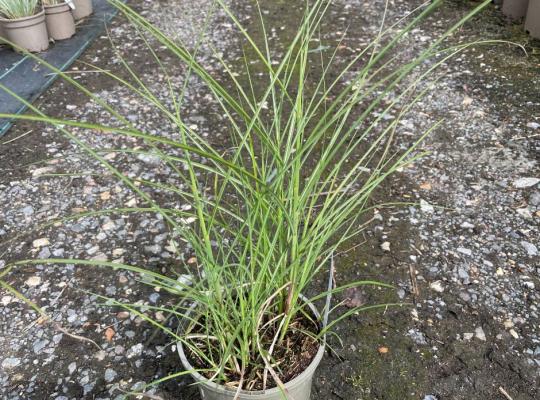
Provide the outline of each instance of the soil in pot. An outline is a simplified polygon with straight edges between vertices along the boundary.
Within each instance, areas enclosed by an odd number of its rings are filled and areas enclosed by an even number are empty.
[[[67,3],[60,3],[62,4],[50,5],[45,6],[46,23],[48,32],[50,37],[55,40],[63,40],[72,37],[75,33],[75,22],[72,14],[71,9]]]
[[[292,330],[286,335],[281,346],[276,346],[272,356],[280,366],[279,371],[279,377],[283,383],[291,381],[303,372],[311,362],[319,349],[320,343],[311,337],[300,331],[314,331],[313,322],[302,316],[291,323]],[[243,390],[255,391],[275,388],[277,384],[269,373],[266,388],[263,385],[261,370],[252,368],[245,371]],[[270,348],[275,335],[275,325],[272,329],[268,329],[262,340],[261,346],[265,349]],[[193,366],[202,369],[209,367],[191,351],[187,350],[187,356]],[[240,382],[241,375],[232,371],[226,374],[228,382]],[[264,365],[262,358],[254,360],[252,364]],[[206,378],[211,378],[214,373],[207,373]],[[195,332],[203,335],[206,332]],[[199,344],[204,347],[204,341]],[[316,327],[315,335],[319,329]],[[263,325],[268,321],[263,321]]]
[[[14,19],[2,19],[0,22],[2,25],[7,39],[21,48],[31,52],[40,52],[48,49],[49,43],[47,29],[45,19],[45,12],[43,9],[41,12],[29,17]]]
[[[71,4],[72,3],[74,7],[72,10],[73,17],[76,21],[85,18],[89,16],[93,13],[93,7],[92,0],[72,0]]]

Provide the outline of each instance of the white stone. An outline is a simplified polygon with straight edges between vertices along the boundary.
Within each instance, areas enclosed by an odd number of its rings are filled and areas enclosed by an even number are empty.
[[[457,251],[463,254],[470,256],[472,255],[472,251],[469,249],[461,247],[460,247],[456,249],[458,250]]]
[[[530,177],[524,177],[518,179],[514,181],[514,186],[519,189],[528,188],[540,183],[540,178]]]
[[[20,359],[18,358],[9,357],[9,358],[4,359],[2,362],[2,368],[5,369],[9,369],[17,367],[20,363]]]
[[[444,288],[441,281],[436,281],[432,283],[431,282],[430,287],[431,289],[439,293],[442,293],[444,290]]]
[[[33,247],[36,248],[40,248],[46,246],[50,244],[50,242],[48,238],[41,238],[33,241]]]
[[[25,281],[26,285],[33,287],[41,284],[41,278],[37,276],[34,276],[30,277]]]
[[[38,177],[45,174],[54,172],[56,170],[52,167],[44,167],[36,169],[32,172],[32,176],[34,177]]]
[[[482,341],[486,341],[486,336],[482,327],[477,327],[475,330],[475,334],[476,338]]]
[[[430,203],[423,199],[421,199],[420,202],[420,208],[422,212],[431,213],[435,212],[434,211],[434,208]]]
[[[1,302],[3,306],[6,306],[13,302],[15,299],[11,296],[4,296],[1,298]]]

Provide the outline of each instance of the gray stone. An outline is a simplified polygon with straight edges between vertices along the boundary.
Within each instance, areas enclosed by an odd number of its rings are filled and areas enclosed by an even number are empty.
[[[529,198],[529,204],[533,206],[540,206],[540,191],[534,191]]]
[[[470,283],[469,274],[466,268],[467,267],[459,267],[458,270],[458,277],[462,280],[464,284],[468,284]]]
[[[20,210],[26,217],[31,216],[34,212],[34,211],[33,207],[29,205],[25,207]]]
[[[49,340],[43,339],[38,339],[40,340],[36,340],[33,344],[33,349],[34,353],[39,353],[49,342]]]
[[[128,350],[126,355],[128,359],[129,358],[132,358],[138,356],[142,353],[143,349],[143,345],[144,344],[140,343],[133,346]]]
[[[110,383],[111,382],[116,378],[117,374],[113,369],[107,368],[104,375],[105,381]]]
[[[42,259],[46,259],[50,257],[51,255],[51,253],[49,247],[43,247],[39,253],[38,256],[38,258]]]
[[[460,225],[461,228],[466,229],[472,229],[476,226],[475,225],[466,221],[464,222]]]
[[[7,358],[2,361],[2,368],[7,369],[15,368],[16,367],[19,365],[20,365],[21,361],[19,358],[11,357]]]
[[[469,293],[463,291],[459,293],[459,296],[463,301],[468,302],[471,300],[471,297]]]
[[[151,245],[147,246],[144,247],[145,252],[156,255],[160,254],[162,247],[156,244],[155,245]]]
[[[141,154],[137,156],[137,159],[149,165],[155,166],[161,163],[161,160],[159,156],[147,154]]]
[[[469,249],[461,247],[460,247],[456,249],[458,250],[457,251],[465,255],[470,256],[472,255],[472,251]]]
[[[538,251],[537,247],[533,244],[529,242],[525,241],[521,241],[521,244],[522,246],[526,251],[529,256],[534,256],[538,255]]]

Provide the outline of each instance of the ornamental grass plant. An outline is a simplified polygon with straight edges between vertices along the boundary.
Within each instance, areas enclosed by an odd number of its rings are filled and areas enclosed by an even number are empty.
[[[335,250],[365,229],[365,218],[377,205],[370,202],[371,196],[390,175],[422,157],[417,147],[438,124],[418,134],[411,147],[397,152],[392,145],[401,119],[433,86],[426,83],[434,71],[449,58],[478,42],[443,47],[444,41],[490,2],[485,0],[411,60],[399,65],[395,55],[409,33],[442,2],[438,0],[425,4],[388,28],[382,22],[379,34],[336,72],[337,49],[324,61],[315,50],[321,25],[332,3],[328,0],[306,1],[303,16],[290,43],[277,61],[266,35],[263,13],[259,10],[263,43],[256,43],[223,0],[215,2],[230,18],[265,72],[263,91],[256,90],[246,67],[247,84],[241,82],[224,59],[219,58],[228,86],[197,61],[197,54],[167,36],[131,8],[118,0],[110,0],[148,40],[164,48],[186,66],[186,83],[193,74],[204,83],[223,113],[232,144],[226,151],[212,144],[185,120],[186,88],[175,90],[167,74],[168,103],[161,101],[123,59],[129,79],[95,68],[160,111],[174,129],[174,138],[153,134],[137,129],[128,118],[68,75],[33,56],[103,108],[115,122],[110,125],[52,118],[28,103],[33,114],[19,116],[0,114],[0,118],[13,118],[50,123],[138,195],[144,206],[84,213],[73,218],[106,213],[158,213],[169,226],[172,234],[190,244],[197,266],[186,264],[183,276],[169,276],[145,267],[108,262],[70,259],[26,260],[10,264],[1,275],[18,266],[32,264],[76,264],[123,270],[140,275],[143,283],[166,290],[178,298],[174,307],[140,306],[106,298],[107,304],[120,305],[165,332],[187,349],[193,363],[209,380],[239,391],[280,387],[295,374],[284,361],[300,357],[291,342],[310,343],[315,351],[335,324],[357,312],[378,306],[366,306],[349,309],[324,324],[310,313],[303,295],[309,293],[314,280],[327,272]],[[151,182],[127,176],[71,130],[73,126],[106,135],[120,135],[144,140],[157,158],[174,171],[181,185]],[[374,281],[358,281],[335,287],[309,298],[312,303],[345,289],[365,285],[389,286]],[[165,207],[151,193],[155,188],[178,197],[178,207]],[[181,331],[150,316],[158,310],[185,322]],[[151,45],[147,53],[167,72]],[[3,279],[1,286],[22,296]],[[312,74],[312,63],[318,63],[321,74]],[[186,318],[186,312],[195,303],[194,312]],[[6,87],[1,88],[23,101]],[[180,372],[160,381],[187,373]],[[27,300],[38,311],[39,306]]]
[[[17,19],[32,16],[35,14],[38,9],[39,4],[39,0],[0,0],[0,15],[8,19]]]

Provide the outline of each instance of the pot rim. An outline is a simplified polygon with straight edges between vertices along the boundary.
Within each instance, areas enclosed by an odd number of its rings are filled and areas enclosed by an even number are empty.
[[[0,22],[1,20],[4,24],[12,22],[22,22],[36,18],[41,16],[44,15],[45,11],[45,10],[43,7],[40,12],[35,14],[31,16],[24,17],[15,19],[10,19],[2,17],[0,17]]]
[[[323,357],[326,347],[326,341],[323,339],[315,356],[309,365],[305,369],[303,372],[288,382],[284,383],[284,387],[288,389],[295,386],[299,383],[305,380],[307,376],[312,375],[315,371]],[[209,382],[207,378],[195,371],[189,373],[198,383],[206,386],[212,389],[233,394],[237,391],[214,382]],[[255,396],[268,395],[282,393],[282,390],[278,387],[269,389],[256,391],[249,391],[241,390],[239,394]],[[177,344],[177,349],[182,363],[186,371],[194,370],[193,366],[191,365],[186,356],[182,342],[178,341]],[[320,314],[313,304],[307,298],[302,295],[299,296],[309,307],[318,319],[322,319]],[[197,305],[195,302],[189,309],[188,314],[192,312]]]
[[[67,6],[68,10],[71,10],[67,1],[64,1],[64,2],[56,4],[50,5],[45,5],[43,6],[44,10],[48,10],[58,8],[62,8]]]

